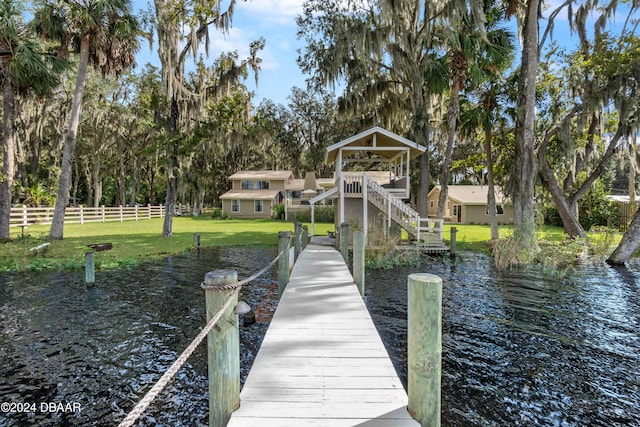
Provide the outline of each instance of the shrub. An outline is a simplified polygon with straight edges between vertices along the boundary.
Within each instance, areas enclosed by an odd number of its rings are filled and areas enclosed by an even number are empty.
[[[555,226],[564,227],[559,213],[555,206],[547,206],[542,209],[543,224],[546,225],[551,225]]]
[[[315,222],[324,223],[333,223],[335,214],[333,206],[316,206],[314,214],[315,218]],[[289,220],[294,221],[307,222],[311,222],[311,211],[309,210],[307,211],[299,211],[294,215],[289,215]]]
[[[285,217],[285,206],[282,204],[277,204],[272,207],[274,218],[276,220],[283,220]]]
[[[222,208],[214,208],[212,212],[212,219],[222,219],[224,215],[224,213],[222,210]]]

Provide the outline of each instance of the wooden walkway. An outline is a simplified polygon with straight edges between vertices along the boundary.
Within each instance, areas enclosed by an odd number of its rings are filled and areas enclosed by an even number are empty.
[[[255,361],[242,390],[240,407],[231,417],[228,427],[309,426],[336,426],[399,427],[420,425],[407,413],[407,396],[350,273],[339,252],[329,246],[310,244],[298,259]]]

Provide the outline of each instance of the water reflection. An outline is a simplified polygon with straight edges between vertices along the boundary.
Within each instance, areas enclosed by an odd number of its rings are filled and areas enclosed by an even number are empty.
[[[369,272],[367,276],[367,304],[406,385],[406,278],[409,273],[420,271],[436,274],[443,278],[443,425],[450,426],[585,426],[640,426],[640,346],[638,290],[640,275],[637,267],[618,270],[605,266],[581,268],[570,277],[561,279],[533,269],[499,274],[493,270],[490,260],[480,255],[465,254],[454,262],[434,260],[417,269],[398,269],[392,272]]]
[[[0,276],[0,402],[37,403],[37,413],[10,414],[0,413],[0,426],[38,425],[43,426],[72,425],[73,426],[116,425],[159,378],[205,324],[204,295],[200,285],[206,272],[218,268],[235,268],[240,278],[249,276],[273,259],[276,250],[252,248],[227,248],[200,252],[200,256],[169,257],[162,262],[129,271],[97,272],[97,286],[85,288],[83,272],[61,273],[36,273]],[[206,346],[201,344],[167,388],[145,413],[139,425],[160,426],[184,426],[207,425],[208,415]],[[241,330],[242,378],[245,378],[267,326],[259,324]],[[271,272],[243,289],[241,297],[255,307],[275,277]],[[81,403],[80,413],[40,412],[40,402]]]

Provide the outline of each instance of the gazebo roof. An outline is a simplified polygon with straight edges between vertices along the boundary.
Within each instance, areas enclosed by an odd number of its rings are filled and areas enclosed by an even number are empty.
[[[404,152],[408,149],[410,150],[410,158],[416,157],[424,152],[426,148],[412,141],[380,127],[376,126],[328,147],[324,161],[328,164],[335,163],[339,149],[342,149],[344,155],[362,151],[375,152],[380,158],[391,159]]]

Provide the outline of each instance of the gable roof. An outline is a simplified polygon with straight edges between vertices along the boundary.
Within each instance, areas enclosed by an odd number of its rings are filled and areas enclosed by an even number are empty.
[[[384,158],[391,159],[400,152],[409,148],[411,158],[416,157],[424,152],[426,148],[410,140],[378,126],[376,126],[332,145],[328,147],[325,157],[325,163],[330,164],[336,161],[338,151],[348,146],[359,147],[370,147],[370,151],[374,152]],[[396,148],[399,150],[386,151],[376,151],[376,147]],[[375,139],[375,147],[374,144],[374,137]]]
[[[488,187],[487,185],[449,185],[447,188],[448,198],[459,203],[467,205],[487,205]],[[506,201],[501,186],[495,186],[496,204],[502,204]],[[439,192],[441,187],[438,185],[428,193]]]
[[[284,171],[262,170],[246,170],[244,171],[240,171],[235,173],[229,177],[229,180],[250,179],[254,180],[259,179],[267,180],[270,179],[282,180],[286,180],[293,177],[293,172],[285,170]]]

